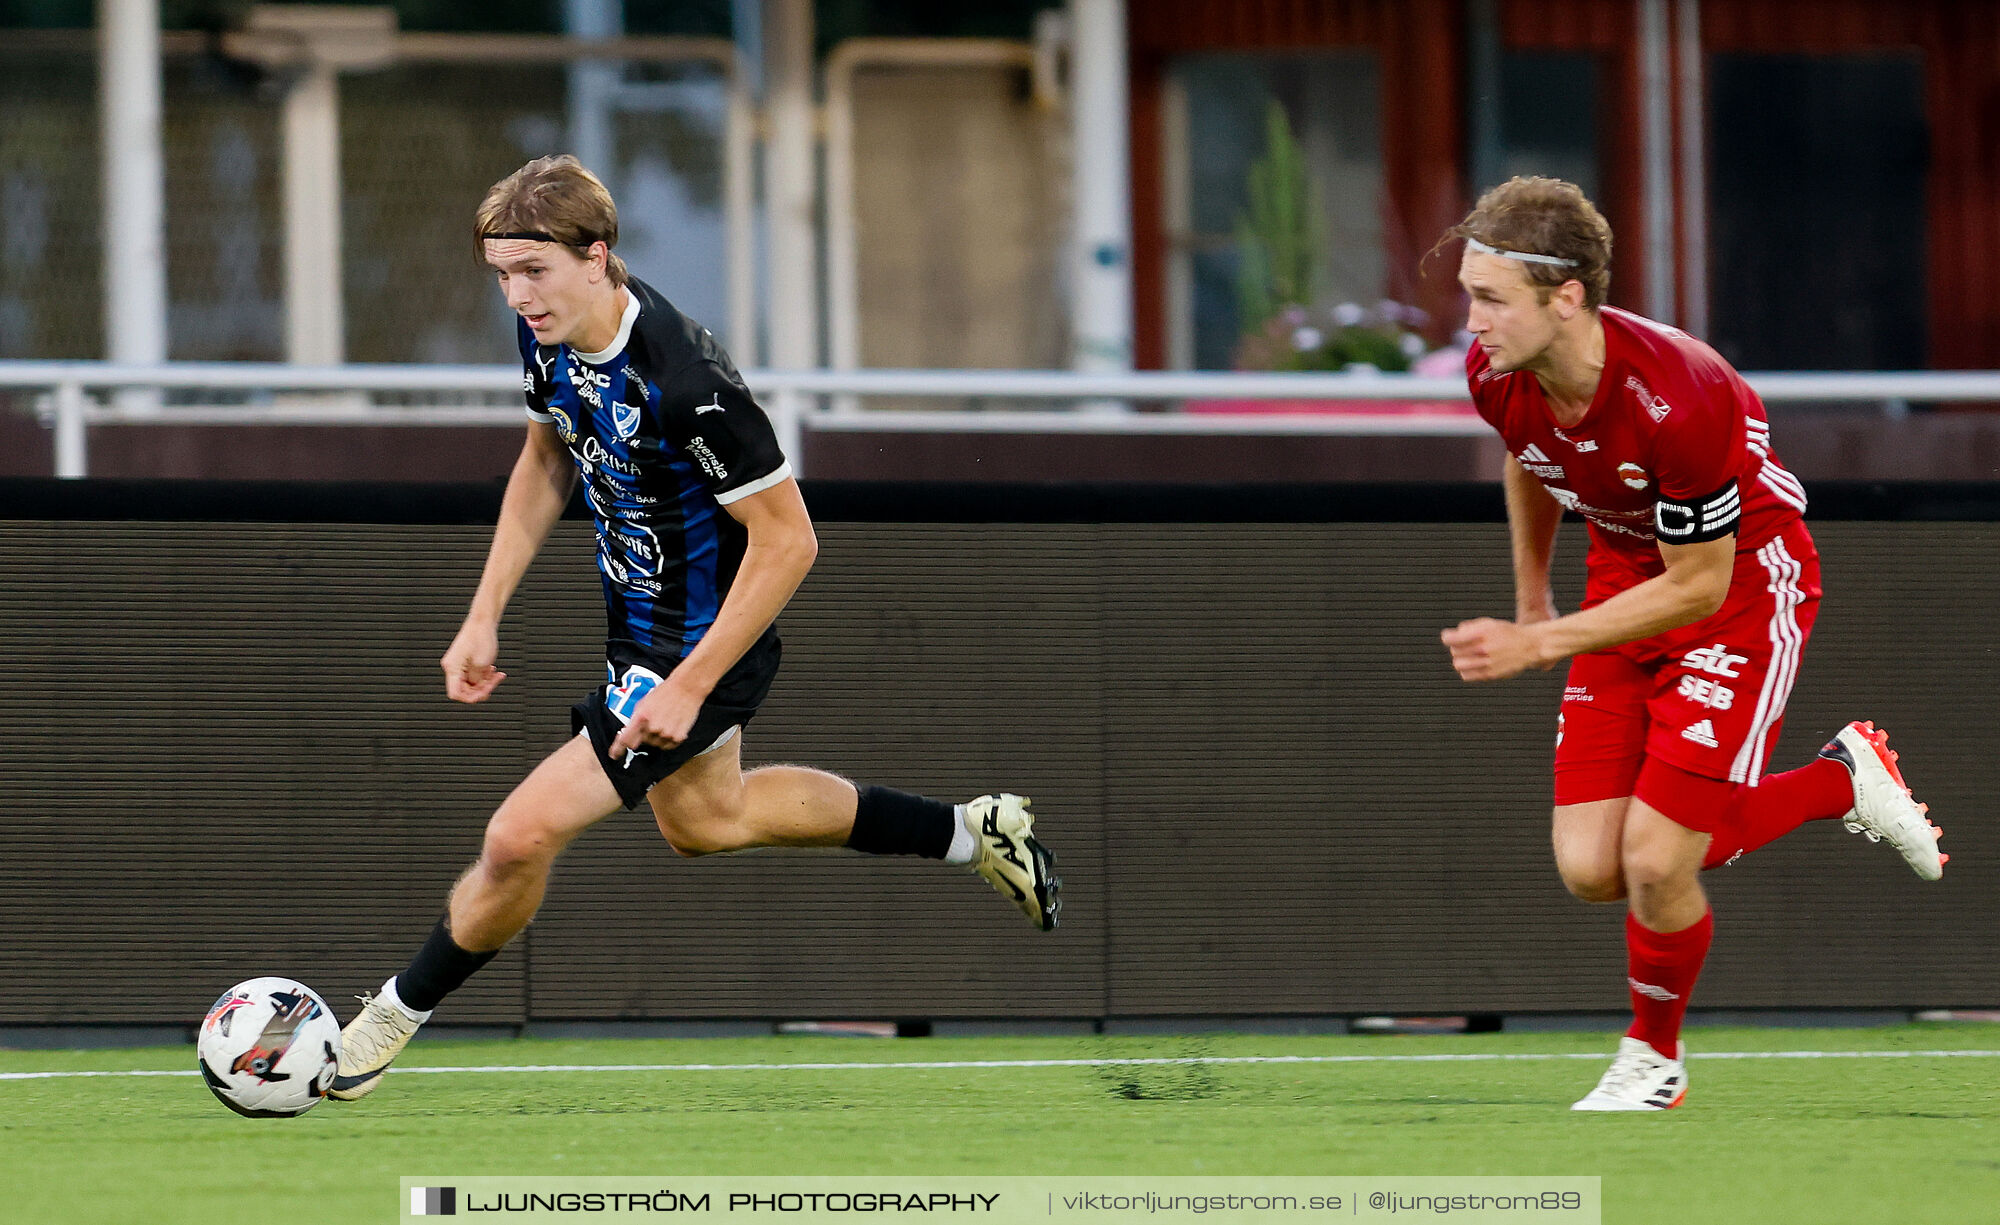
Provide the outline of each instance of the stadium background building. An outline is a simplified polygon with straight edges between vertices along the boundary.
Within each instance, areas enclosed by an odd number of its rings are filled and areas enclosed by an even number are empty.
[[[1430,347],[1449,343],[1457,302],[1447,258],[1425,256],[1481,185],[1520,171],[1569,176],[1597,197],[1620,238],[1612,302],[1691,327],[1747,371],[1977,370],[2000,366],[2000,170],[1993,157],[2000,15],[1976,0],[1397,0],[928,5],[903,2],[528,3],[378,7],[17,0],[6,7],[0,185],[10,229],[0,252],[0,358],[425,363],[506,361],[503,309],[461,252],[463,203],[524,157],[573,148],[601,167],[625,206],[622,251],[634,267],[725,338],[746,368],[1221,370],[1258,365],[1240,286],[1246,242],[1261,239],[1248,185],[1271,156],[1271,108],[1283,113],[1316,213],[1299,229],[1314,307],[1393,301],[1428,313],[1409,327]],[[1490,477],[1498,455],[1468,439],[1316,441],[982,437],[977,463],[933,434],[813,437],[813,472],[852,477],[1215,479]],[[217,432],[93,429],[97,475],[423,476],[397,430]],[[1886,433],[1874,427],[1893,396],[1872,404],[1813,404],[1781,437],[1806,478],[1980,477],[2000,456],[1985,413],[1920,409]],[[142,81],[109,67],[156,7],[160,22],[157,144],[121,121]],[[56,467],[45,404],[8,392],[0,470],[30,476]],[[498,472],[511,445],[502,432],[440,435]],[[898,406],[963,407],[947,396]]]

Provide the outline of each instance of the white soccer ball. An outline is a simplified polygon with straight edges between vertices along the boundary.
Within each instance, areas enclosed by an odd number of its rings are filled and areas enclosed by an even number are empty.
[[[314,991],[297,981],[281,977],[260,977],[238,984],[221,995],[202,1022],[197,1042],[199,1067],[206,1085],[225,1106],[246,1117],[292,1117],[303,1113],[322,1100],[337,1072],[341,1028],[331,1009]]]

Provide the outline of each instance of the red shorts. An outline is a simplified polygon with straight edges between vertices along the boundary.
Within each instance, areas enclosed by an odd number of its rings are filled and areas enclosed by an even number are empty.
[[[1796,523],[1759,549],[1737,555],[1730,591],[1722,607],[1708,618],[1654,637],[1573,658],[1559,718],[1555,763],[1555,802],[1558,806],[1631,796],[1643,762],[1652,758],[1705,778],[1754,786],[1780,733],[1782,718],[1821,596],[1818,554],[1803,523]],[[1593,590],[1587,606],[1611,595]]]

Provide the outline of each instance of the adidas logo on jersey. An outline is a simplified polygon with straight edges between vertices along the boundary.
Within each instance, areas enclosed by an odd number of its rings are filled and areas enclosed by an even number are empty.
[[[1718,748],[1718,743],[1711,720],[1705,718],[1685,729],[1681,734],[1683,739],[1710,748]]]
[[[1525,470],[1544,480],[1563,478],[1565,474],[1562,466],[1551,462],[1546,454],[1536,444],[1531,444],[1518,455],[1518,461]]]

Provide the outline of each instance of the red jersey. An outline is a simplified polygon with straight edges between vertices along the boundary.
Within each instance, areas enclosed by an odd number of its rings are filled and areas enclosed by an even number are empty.
[[[1754,552],[1801,518],[1807,502],[1802,484],[1776,459],[1765,406],[1735,370],[1708,345],[1677,329],[1608,306],[1599,311],[1605,334],[1605,364],[1595,396],[1582,420],[1574,427],[1558,428],[1533,373],[1496,374],[1476,344],[1466,362],[1473,402],[1481,416],[1497,430],[1514,459],[1541,482],[1564,508],[1578,512],[1590,524],[1592,577],[1618,590],[1664,571],[1657,544],[1694,543],[1736,533],[1738,555]],[[1624,582],[1603,572],[1624,570]]]

